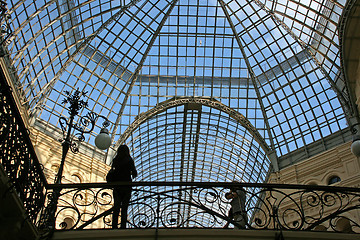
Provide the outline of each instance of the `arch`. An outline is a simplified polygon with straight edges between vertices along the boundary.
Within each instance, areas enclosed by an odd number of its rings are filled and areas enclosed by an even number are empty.
[[[160,113],[170,108],[176,107],[181,105],[190,104],[198,104],[209,107],[214,108],[218,110],[226,113],[232,118],[241,124],[245,128],[249,131],[259,145],[260,145],[267,155],[271,155],[271,149],[257,130],[249,121],[246,117],[237,111],[224,104],[213,98],[209,97],[176,97],[165,101],[159,104],[155,107],[149,110],[138,115],[138,116],[128,128],[124,132],[120,137],[115,146],[115,150],[119,145],[123,144],[130,135],[136,128],[147,120]]]
[[[224,106],[227,111],[221,108],[223,103],[207,97],[183,97],[166,100],[146,111],[132,122],[132,128],[127,129],[127,135],[123,134],[123,144],[127,144],[131,150],[131,155],[135,162],[136,167],[139,173],[138,181],[153,181],[198,182],[215,181],[227,182],[236,180],[247,182],[264,182],[271,167],[271,160],[264,148],[259,144],[259,140],[254,137],[255,133],[248,130],[250,126],[248,120],[237,111]]]
[[[86,176],[84,175],[77,171],[77,172],[72,173],[70,179],[71,177],[71,181],[73,181],[75,183],[80,183],[84,182],[83,176]]]

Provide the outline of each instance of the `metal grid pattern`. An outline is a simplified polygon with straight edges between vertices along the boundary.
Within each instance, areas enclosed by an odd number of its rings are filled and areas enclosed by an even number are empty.
[[[110,119],[114,146],[137,116],[174,97],[205,97],[214,99],[243,115],[262,137],[270,149],[263,149],[243,125],[233,119],[230,115],[212,107],[182,105],[159,112],[137,127],[125,142],[130,145],[137,163],[144,174],[141,180],[220,181],[237,180],[254,182],[263,181],[270,165],[269,154],[272,150],[280,157],[324,138],[347,127],[346,118],[353,113],[340,64],[340,47],[336,30],[346,1],[319,0],[313,1],[279,1],[199,0],[81,1],[77,0],[21,1],[9,0],[8,5],[12,18],[14,38],[8,49],[18,81],[17,85],[24,96],[23,102],[29,106],[30,115],[35,119],[42,119],[49,125],[59,126],[58,118],[68,112],[61,103],[65,91],[86,90],[90,107],[84,111],[94,111]],[[99,132],[99,125],[88,141],[91,145],[95,134]]]
[[[132,151],[140,174],[139,181],[158,181],[203,182],[207,181],[216,182],[227,182],[235,180],[249,182],[264,182],[269,165],[265,152],[256,141],[249,131],[227,114],[216,109],[199,105],[192,106],[188,104],[171,108],[151,118],[134,130],[127,144],[133,147]]]

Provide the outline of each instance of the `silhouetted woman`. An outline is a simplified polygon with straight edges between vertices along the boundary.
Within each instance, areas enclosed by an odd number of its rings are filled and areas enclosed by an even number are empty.
[[[134,162],[130,155],[130,149],[125,145],[120,145],[117,151],[117,153],[112,163],[112,169],[113,173],[111,178],[106,180],[109,182],[116,182],[120,181],[125,182],[132,182],[132,176],[133,178],[137,177],[137,172],[135,167]],[[112,228],[118,228],[118,218],[120,211],[121,207],[121,228],[126,228],[127,216],[127,212],[129,203],[131,196],[132,186],[122,186],[120,187],[115,187],[113,191],[114,203],[113,209],[112,224]]]

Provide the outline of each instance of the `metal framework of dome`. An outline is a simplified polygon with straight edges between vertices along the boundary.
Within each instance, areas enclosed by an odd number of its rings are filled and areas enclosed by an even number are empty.
[[[8,5],[13,33],[13,37],[7,47],[17,79],[16,85],[22,93],[23,103],[27,105],[33,123],[44,127],[59,126],[59,117],[67,114],[67,110],[61,103],[66,91],[72,92],[78,89],[86,91],[89,104],[85,111],[94,111],[110,119],[113,148],[123,143],[128,144],[141,174],[139,181],[225,181],[264,182],[271,165],[277,170],[279,161],[290,162],[300,160],[325,150],[334,142],[342,141],[348,133],[348,121],[354,113],[341,65],[341,47],[338,28],[347,1],[322,0],[310,1],[289,0],[285,1],[257,0],[89,0],[85,1],[73,0],[9,0]],[[94,135],[88,139],[89,144],[93,144]],[[100,126],[96,126],[95,133],[100,131]]]

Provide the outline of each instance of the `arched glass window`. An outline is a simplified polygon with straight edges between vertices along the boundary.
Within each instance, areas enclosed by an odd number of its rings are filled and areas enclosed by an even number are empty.
[[[328,181],[328,185],[331,185],[341,181],[341,178],[337,176],[334,176],[330,177]]]

